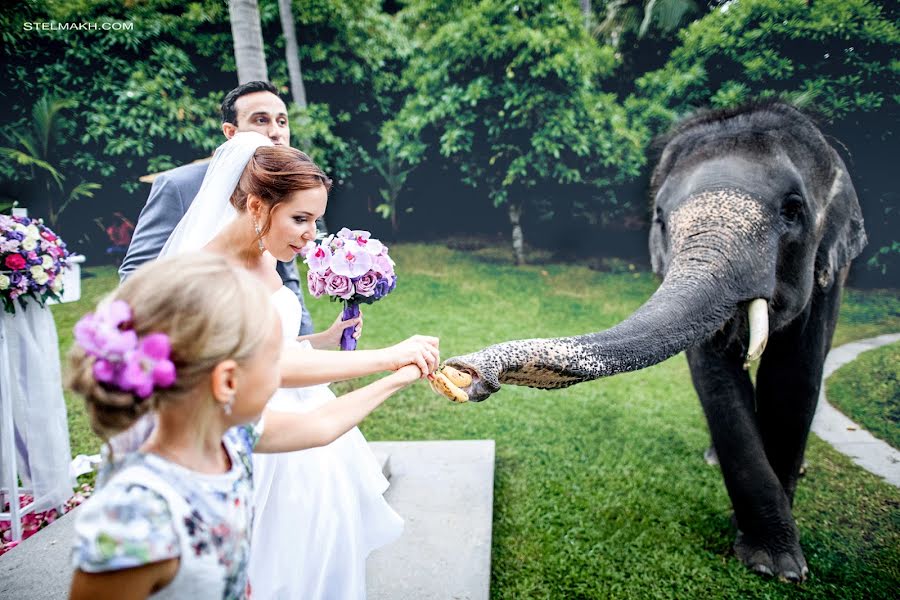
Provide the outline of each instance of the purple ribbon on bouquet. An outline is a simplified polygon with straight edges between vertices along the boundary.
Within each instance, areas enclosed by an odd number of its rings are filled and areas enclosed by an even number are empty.
[[[343,330],[341,338],[340,347],[342,351],[352,351],[356,349],[357,345],[357,341],[353,336],[356,327],[354,325]],[[342,315],[342,320],[346,320],[356,318],[361,314],[358,302],[349,301],[345,301],[345,306]]]

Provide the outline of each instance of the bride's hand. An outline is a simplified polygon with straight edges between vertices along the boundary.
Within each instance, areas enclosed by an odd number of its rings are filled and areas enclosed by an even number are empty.
[[[422,377],[426,377],[437,368],[440,363],[439,348],[439,339],[431,336],[415,335],[395,345],[386,348],[382,350],[387,356],[390,370],[397,370],[407,365],[416,365],[419,369]]]
[[[322,349],[339,347],[344,329],[348,327],[355,327],[352,338],[359,339],[362,331],[363,317],[362,313],[357,317],[345,320],[342,320],[342,313],[339,313],[336,319],[330,327],[318,334],[319,343],[314,345]]]

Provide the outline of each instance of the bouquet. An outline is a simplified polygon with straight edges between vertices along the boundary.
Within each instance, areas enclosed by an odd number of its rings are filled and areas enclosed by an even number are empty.
[[[337,234],[326,237],[319,245],[309,241],[303,252],[304,261],[309,267],[307,277],[309,292],[317,298],[327,294],[333,301],[342,300],[345,306],[342,316],[343,321],[358,316],[360,303],[369,304],[381,299],[396,288],[397,278],[394,271],[394,263],[388,255],[388,248],[366,231],[343,228]],[[353,328],[347,328],[342,332],[341,350],[355,350],[357,341],[352,337]]]
[[[15,300],[25,310],[27,297],[34,298],[42,307],[49,298],[59,301],[63,288],[62,272],[68,265],[69,253],[64,242],[39,219],[32,219],[24,217],[0,215],[0,293],[4,310],[8,313],[15,314]]]

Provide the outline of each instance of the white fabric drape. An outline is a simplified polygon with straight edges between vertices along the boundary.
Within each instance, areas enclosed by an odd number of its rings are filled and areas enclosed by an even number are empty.
[[[0,317],[1,352],[6,352],[6,360],[0,361],[0,368],[8,367],[8,372],[0,373],[0,416],[11,407],[15,455],[12,459],[4,449],[9,447],[8,441],[0,445],[0,465],[15,459],[22,487],[33,489],[36,512],[60,506],[72,496],[73,480],[68,473],[71,458],[66,409],[63,393],[57,332],[51,311],[31,302],[26,310],[18,309],[14,315],[3,313]],[[3,481],[3,486],[10,486],[9,482]]]

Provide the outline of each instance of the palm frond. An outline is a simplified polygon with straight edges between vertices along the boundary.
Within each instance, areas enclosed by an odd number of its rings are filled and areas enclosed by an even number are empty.
[[[10,159],[23,166],[37,167],[46,171],[54,180],[61,189],[62,187],[64,178],[51,164],[26,152],[14,148],[4,147],[0,147],[0,156]]]

